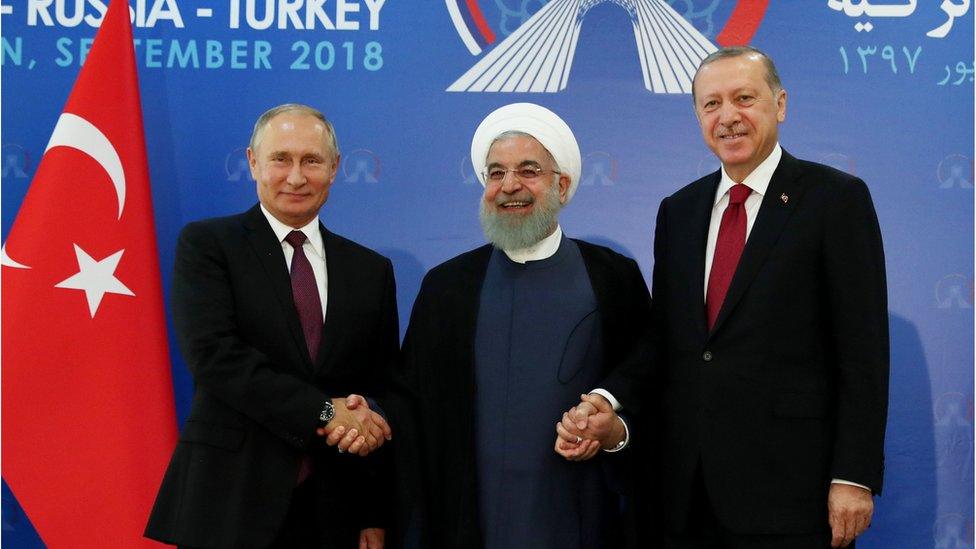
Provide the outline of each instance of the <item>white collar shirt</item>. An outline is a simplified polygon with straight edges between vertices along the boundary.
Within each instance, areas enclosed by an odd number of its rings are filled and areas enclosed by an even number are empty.
[[[272,215],[262,204],[261,209],[282,248],[289,273],[294,252],[292,247],[285,239],[292,230],[299,230],[307,236],[302,248],[312,268],[322,307],[323,320],[325,316],[327,307],[327,288],[328,284],[327,267],[323,238],[319,226],[319,220],[317,216],[303,227],[296,229],[284,224]]]
[[[555,231],[551,234],[535,244],[529,247],[513,250],[503,250],[506,255],[514,262],[523,264],[529,261],[536,261],[546,259],[555,254],[558,249],[563,234],[560,226],[557,224]]]
[[[746,241],[750,234],[769,184],[782,156],[782,150],[778,142],[772,151],[742,182],[752,190],[744,204],[747,218],[746,235]],[[706,244],[704,285],[703,290],[706,295],[717,239],[722,217],[729,201],[729,191],[736,183],[727,173],[723,165],[721,172],[721,179],[714,198]]]

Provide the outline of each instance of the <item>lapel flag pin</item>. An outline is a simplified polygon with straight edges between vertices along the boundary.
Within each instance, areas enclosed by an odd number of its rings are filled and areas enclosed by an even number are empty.
[[[780,197],[781,201],[785,204],[788,202],[789,198],[784,192]]]

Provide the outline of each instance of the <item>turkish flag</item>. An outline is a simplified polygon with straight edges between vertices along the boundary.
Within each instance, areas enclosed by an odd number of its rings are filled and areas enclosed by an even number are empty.
[[[88,57],[80,73],[2,251],[2,474],[46,545],[53,547],[134,547],[153,543],[141,537],[155,494],[176,441],[176,421],[138,85],[128,7],[124,0],[112,0]]]

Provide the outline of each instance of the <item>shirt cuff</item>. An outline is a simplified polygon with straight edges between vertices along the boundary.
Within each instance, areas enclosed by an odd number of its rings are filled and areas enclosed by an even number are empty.
[[[861,488],[873,493],[873,491],[868,487],[864,485],[840,479],[832,479],[831,484],[841,484],[853,486]]]
[[[600,388],[596,388],[589,392],[592,394],[597,394],[607,399],[610,403],[614,411],[619,411],[622,407],[618,400],[608,391],[604,389]]]
[[[625,436],[623,440],[614,447],[609,449],[603,450],[608,453],[613,453],[618,452],[624,449],[628,446],[629,442],[629,428],[626,421],[624,420],[622,416],[618,415],[618,419],[620,420],[624,427],[625,432]]]

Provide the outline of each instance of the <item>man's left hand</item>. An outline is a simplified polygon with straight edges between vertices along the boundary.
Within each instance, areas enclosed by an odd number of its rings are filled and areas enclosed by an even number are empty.
[[[383,549],[385,540],[385,530],[380,528],[368,528],[360,531],[359,542],[358,549]]]
[[[832,532],[831,547],[846,547],[859,535],[865,531],[870,524],[874,506],[871,492],[863,488],[840,483],[833,483],[830,487],[828,499],[828,517]]]
[[[579,461],[593,458],[600,448],[607,449],[615,447],[624,438],[626,433],[621,420],[614,411],[610,403],[602,396],[595,394],[586,394],[581,396],[581,402],[563,415],[562,420],[556,424],[557,435],[554,449],[556,453],[571,461]]]

